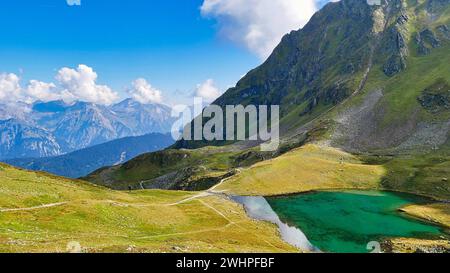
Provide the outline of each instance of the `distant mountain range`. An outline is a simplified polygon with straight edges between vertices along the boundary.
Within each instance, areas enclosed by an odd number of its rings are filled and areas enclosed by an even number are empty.
[[[123,163],[141,154],[163,149],[174,143],[170,134],[155,133],[137,137],[129,137],[120,139],[83,149],[64,155],[54,157],[40,158],[17,159],[7,160],[5,162],[11,165],[31,170],[49,172],[58,175],[73,178],[84,176],[97,169],[102,167],[115,165]]]
[[[160,104],[143,104],[131,99],[127,99],[117,104],[106,106],[83,102],[76,102],[72,104],[68,104],[62,101],[42,102],[31,104],[18,103],[13,105],[0,105],[0,159],[33,158],[56,156],[121,138],[132,136],[139,136],[151,133],[169,133],[174,120],[170,117],[171,109],[167,106]]]

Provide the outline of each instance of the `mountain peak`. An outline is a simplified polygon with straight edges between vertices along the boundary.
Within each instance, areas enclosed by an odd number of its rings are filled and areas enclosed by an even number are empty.
[[[422,1],[390,0],[371,1],[363,0],[340,0],[326,5],[314,15],[303,28],[285,35],[280,43],[266,61],[260,66],[252,70],[237,83],[236,87],[231,88],[214,102],[219,105],[280,105],[281,124],[282,134],[306,125],[322,114],[332,110],[344,102],[366,91],[368,84],[381,79],[393,79],[401,75],[411,67],[425,66],[416,57],[425,57],[448,46],[449,28],[449,8],[450,0],[426,0]],[[195,143],[179,142],[176,147],[198,147]],[[417,100],[410,103],[411,108],[417,107]],[[441,59],[435,63],[446,62]],[[417,94],[424,90],[416,90]],[[435,74],[446,73],[443,71]]]
[[[128,107],[134,106],[143,105],[143,104],[137,101],[132,98],[127,98],[122,101],[114,105],[113,106],[113,107],[118,106],[130,106]]]
[[[154,102],[144,103],[138,101],[132,98],[127,98],[122,101],[114,105],[113,104],[113,108],[115,106],[143,106],[148,105],[157,106],[161,106],[162,104]]]
[[[54,113],[61,112],[65,111],[66,108],[70,106],[70,105],[66,103],[62,100],[57,100],[55,101],[46,102],[38,101],[34,103],[33,104],[32,109],[35,111],[39,112]]]

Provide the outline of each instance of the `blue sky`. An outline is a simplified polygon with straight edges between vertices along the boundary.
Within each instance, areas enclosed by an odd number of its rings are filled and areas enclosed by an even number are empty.
[[[166,103],[181,102],[194,94],[199,87],[209,79],[213,80],[214,87],[222,91],[234,84],[242,75],[262,62],[273,45],[272,41],[267,42],[259,36],[252,41],[248,41],[247,25],[260,22],[256,16],[252,19],[242,18],[234,8],[229,6],[229,2],[205,0],[180,0],[176,1],[160,0],[81,0],[81,5],[69,6],[65,0],[16,0],[2,2],[0,13],[0,22],[2,29],[0,40],[0,73],[15,73],[20,79],[21,85],[26,85],[29,80],[37,80],[48,83],[55,83],[55,76],[62,67],[75,68],[80,64],[84,64],[92,68],[98,75],[97,83],[108,86],[122,97],[127,96],[124,90],[131,89],[132,81],[138,78],[145,78],[151,86],[161,91]],[[258,30],[266,38],[265,32],[273,31],[262,25]],[[291,27],[292,21],[280,22],[280,28]],[[306,0],[277,0],[299,6],[294,1],[308,1]],[[248,9],[251,13],[260,2],[254,2]],[[241,0],[230,0],[240,4],[253,2]],[[309,18],[310,14],[300,15]],[[301,14],[303,6],[299,7]]]

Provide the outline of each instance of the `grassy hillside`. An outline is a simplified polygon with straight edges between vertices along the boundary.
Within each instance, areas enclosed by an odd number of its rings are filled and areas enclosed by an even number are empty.
[[[403,208],[402,210],[407,213],[413,216],[433,222],[440,223],[446,227],[450,229],[450,204],[441,203],[439,204],[433,204],[422,206],[424,205],[413,205]]]
[[[309,144],[272,159],[257,163],[249,168],[240,170],[238,174],[228,179],[216,188],[220,190],[226,190],[232,193],[242,195],[275,195],[325,189],[381,189],[412,193],[427,196],[441,200],[450,200],[450,184],[447,180],[450,176],[450,159],[446,152],[414,155],[405,155],[400,157],[365,155],[353,155],[342,150],[319,145]]]
[[[238,152],[229,149],[214,147],[207,147],[195,150],[170,150],[170,149],[142,155],[126,163],[109,168],[100,169],[84,178],[83,179],[99,185],[103,185],[111,188],[120,190],[150,188],[188,190],[205,190],[217,183],[224,177],[231,175],[233,162],[233,158]]]
[[[218,186],[216,189],[239,195],[276,195],[301,192],[322,189],[341,189],[345,188],[376,189],[381,187],[382,178],[385,174],[385,169],[379,165],[365,165],[355,157],[347,153],[336,149],[314,145],[306,145],[274,159],[258,163],[251,167],[243,170],[238,174]]]
[[[408,192],[424,195],[443,200],[450,200],[450,154],[448,149],[443,149],[423,154],[415,154],[396,156],[366,156],[362,158],[371,164],[381,164],[386,170],[386,174],[383,178],[382,185],[385,189]]]
[[[450,184],[447,179],[450,175],[449,160],[436,154],[414,156],[396,157],[392,158],[355,156],[338,149],[310,144],[291,151],[274,159],[258,163],[249,168],[240,170],[238,174],[218,185],[214,190],[223,191],[229,194],[260,196],[278,195],[305,192],[317,190],[344,189],[365,189],[390,190],[426,196],[435,200],[433,204],[411,206],[404,208],[405,212],[413,216],[437,223],[445,227],[450,227]],[[437,201],[447,201],[441,203]]]
[[[284,252],[297,250],[283,242],[279,237],[276,227],[270,224],[254,221],[247,217],[242,207],[219,196],[196,196],[197,193],[158,191],[117,192],[82,182],[38,173],[20,170],[4,165],[0,165],[0,252],[66,252],[68,243],[75,241],[79,243],[84,251],[93,252]]]

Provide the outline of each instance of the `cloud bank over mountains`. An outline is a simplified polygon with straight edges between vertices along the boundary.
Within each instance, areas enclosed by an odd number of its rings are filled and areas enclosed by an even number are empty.
[[[30,80],[25,86],[21,82],[21,78],[17,75],[13,73],[0,73],[0,104],[12,104],[20,102],[30,104],[37,101],[46,102],[61,100],[67,103],[71,103],[80,101],[102,105],[111,105],[121,100],[120,94],[106,85],[98,84],[98,75],[92,68],[84,64],[80,64],[75,68],[64,67],[58,70],[55,77],[55,82],[45,82],[37,80]],[[138,78],[131,82],[131,86],[125,92],[129,97],[142,104],[164,104],[164,97],[162,91],[154,87],[145,78]],[[209,79],[197,85],[193,95],[202,98],[207,102],[212,102],[222,94],[221,90],[216,85],[213,79]]]
[[[56,100],[63,100],[67,102],[71,102],[79,100],[89,102],[108,105],[116,102],[119,98],[118,94],[105,85],[99,85],[96,83],[98,76],[96,72],[90,67],[82,64],[74,69],[65,67],[60,69],[57,73],[55,79],[57,83],[48,83],[36,80],[31,80],[25,87],[21,86],[20,79],[18,75],[11,73],[6,73],[0,74],[0,102],[22,102],[31,103],[35,101],[41,101],[46,102]]]
[[[24,86],[22,86],[20,77],[13,73],[0,73],[0,103],[12,103],[19,102],[32,103],[36,101],[49,102],[49,101],[62,100],[69,103],[76,101],[81,101],[105,105],[110,105],[120,100],[119,93],[114,91],[106,85],[97,84],[98,77],[97,73],[91,67],[81,64],[74,68],[65,67],[60,69],[55,76],[55,83],[48,83],[37,80],[31,80]],[[131,97],[142,104],[159,103],[163,102],[162,92],[154,87],[143,78],[139,78],[132,82],[131,87],[127,92]]]

